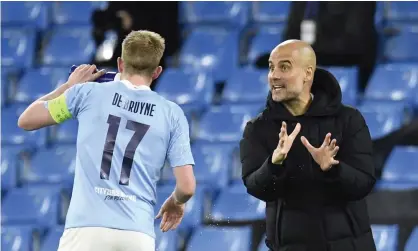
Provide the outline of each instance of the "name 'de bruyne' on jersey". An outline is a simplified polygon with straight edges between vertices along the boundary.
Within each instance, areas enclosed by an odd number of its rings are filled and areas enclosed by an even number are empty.
[[[153,113],[156,105],[154,104],[144,102],[134,101],[128,99],[123,97],[123,96],[118,93],[115,93],[112,103],[112,105],[113,105],[133,113],[138,113],[142,115],[153,116]]]

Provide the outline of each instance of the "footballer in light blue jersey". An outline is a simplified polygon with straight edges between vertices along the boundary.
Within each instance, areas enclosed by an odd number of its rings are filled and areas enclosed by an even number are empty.
[[[87,83],[75,85],[67,90],[60,100],[45,102],[52,116],[73,117],[79,121],[79,126],[77,140],[77,151],[75,175],[72,197],[66,220],[66,228],[85,227],[104,227],[142,232],[154,237],[154,206],[156,202],[156,184],[160,177],[160,172],[165,163],[166,157],[171,167],[195,164],[191,153],[188,123],[184,114],[179,106],[163,98],[146,86],[136,87],[126,80],[103,83]],[[51,102],[62,102],[64,107],[68,108],[68,114],[59,113],[55,116],[53,110],[56,106]]]
[[[162,68],[159,64],[165,49],[165,40],[158,34],[148,30],[133,31],[127,35],[122,44],[122,54],[118,61],[119,77],[110,82],[96,83],[105,72],[97,70],[96,65],[81,65],[72,72],[66,83],[60,86],[50,93],[34,101],[19,117],[18,126],[25,130],[36,130],[43,127],[62,123],[71,118],[78,120],[77,151],[73,192],[67,216],[65,229],[60,241],[58,251],[94,251],[98,250],[105,251],[155,251],[154,208],[156,201],[156,186],[161,171],[167,160],[172,168],[176,181],[174,192],[165,200],[156,217],[161,219],[160,229],[164,232],[177,228],[184,215],[185,203],[194,195],[196,182],[193,172],[194,161],[191,153],[188,122],[179,106],[163,98],[149,88],[150,84],[162,73]]]

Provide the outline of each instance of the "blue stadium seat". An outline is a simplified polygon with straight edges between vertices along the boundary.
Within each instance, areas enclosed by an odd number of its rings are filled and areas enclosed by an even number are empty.
[[[185,215],[181,223],[178,228],[182,231],[188,232],[203,222],[204,214],[204,203],[206,199],[207,188],[202,185],[198,185],[196,189],[194,196],[186,203]],[[155,214],[156,216],[165,200],[170,196],[174,189],[174,185],[170,184],[170,185],[157,186],[157,201],[155,207]],[[159,219],[154,222],[159,225],[162,219]]]
[[[14,26],[34,28],[44,29],[47,28],[49,20],[48,17],[48,5],[44,2],[34,2],[2,2],[1,7],[1,19],[2,27],[7,26]]]
[[[372,231],[377,251],[395,251],[397,250],[398,242],[398,227],[395,225],[390,226],[382,225],[372,225]]]
[[[52,3],[52,15],[54,24],[65,25],[86,25],[90,24],[92,14],[95,9],[101,9],[106,8],[108,2],[100,1],[73,2],[56,1]]]
[[[413,104],[415,111],[415,113],[418,117],[418,87],[415,91],[414,97],[413,100]]]
[[[192,145],[192,150],[195,161],[194,172],[196,180],[198,184],[205,184],[211,187],[215,190],[224,188],[228,185],[231,175],[231,156],[233,151],[236,146],[235,144],[216,144],[197,142]],[[162,180],[171,183],[175,183],[175,179],[172,168],[163,168]]]
[[[197,139],[214,142],[237,142],[241,140],[243,131],[247,122],[258,114],[260,107],[253,105],[223,105],[219,107],[213,107],[206,113],[202,116],[197,129]]]
[[[381,137],[401,127],[402,123],[402,120],[400,115],[395,113],[383,113],[368,111],[366,112],[362,112],[362,113],[369,128],[369,129],[372,139],[380,138]]]
[[[376,184],[374,188],[376,190],[381,191],[385,190],[386,191],[398,191],[417,190],[418,188],[418,182],[408,182],[402,181],[396,182],[398,181],[393,181],[379,180]]]
[[[42,129],[28,132],[21,129],[17,126],[18,117],[19,117],[26,107],[22,106],[15,105],[2,109],[1,116],[2,125],[1,128],[1,143],[8,145],[22,145],[30,147],[42,146],[46,144],[47,136],[47,132],[46,128]]]
[[[53,89],[54,89],[63,84],[68,80],[70,68],[68,67],[54,67],[50,68],[48,67],[44,67],[40,69],[43,70],[49,71],[50,82],[51,84]]]
[[[60,197],[60,190],[55,186],[40,186],[38,187],[32,187],[16,188],[8,192],[2,201],[2,224],[8,225],[17,224],[28,224],[43,227],[56,225],[61,216]]]
[[[77,65],[90,62],[92,58],[96,48],[95,44],[91,36],[91,28],[87,26],[80,26],[76,27],[65,27],[55,28],[52,32],[51,37],[47,43],[43,53],[42,62],[44,65],[59,66],[70,66],[74,64]]]
[[[7,103],[8,99],[8,87],[10,86],[10,82],[7,76],[3,74],[1,76],[1,107]]]
[[[265,240],[266,240],[266,236],[264,236],[258,246],[258,247],[257,251],[269,251],[269,249],[266,245]]]
[[[381,102],[377,104],[372,106],[365,105],[367,104],[362,104],[359,108],[369,128],[370,134],[373,139],[381,137],[399,128],[403,125],[404,119],[404,112],[402,104],[398,105],[394,102],[387,103]]]
[[[408,239],[406,243],[405,250],[406,251],[413,251],[418,250],[418,227],[415,227]]]
[[[417,89],[418,79],[418,64],[389,64],[385,65],[381,65],[377,66],[365,92],[365,99],[386,100],[412,100],[415,93]]]
[[[192,106],[201,111],[203,109],[207,108],[212,102],[214,95],[214,87],[215,85],[210,75],[208,74],[193,72],[186,72],[180,69],[167,69],[162,75],[156,88],[156,90],[159,94],[172,101],[180,105],[187,105]]]
[[[2,146],[1,151],[1,188],[4,192],[4,190],[8,190],[17,186],[18,180],[18,173],[19,155],[22,151],[22,148],[18,147],[12,147]]]
[[[1,250],[8,251],[31,251],[36,250],[36,246],[37,240],[39,243],[39,239],[36,235],[36,230],[29,226],[4,226],[2,223],[1,232]]]
[[[244,103],[255,102],[264,103],[268,94],[270,88],[267,79],[268,71],[264,70],[260,70],[248,68],[249,69],[238,69],[232,73],[231,77],[228,80],[223,91],[223,101],[229,103]]]
[[[14,79],[19,77],[21,74],[22,73],[22,69],[17,67],[7,67],[1,66],[1,72],[2,77],[6,77],[8,81],[14,80]],[[10,84],[12,84],[11,82]]]
[[[62,226],[56,226],[49,229],[47,234],[42,242],[41,248],[40,251],[48,251],[57,250],[58,248],[60,239],[64,230],[64,227]]]
[[[347,105],[355,106],[357,102],[357,94],[358,90],[357,77],[358,72],[357,68],[353,67],[352,68],[338,67],[328,67],[327,70],[331,72],[338,81],[340,85],[342,93],[342,102]]]
[[[265,1],[261,1],[259,2],[253,2],[252,5],[252,11],[253,19],[257,22],[261,23],[266,22],[286,22],[290,7],[290,1],[270,2]]]
[[[359,104],[358,109],[363,112],[364,111],[371,112],[369,111],[384,113],[394,113],[394,112],[398,113],[402,115],[402,119],[405,116],[410,116],[410,113],[412,110],[411,104],[408,102],[403,100],[399,101],[387,100],[375,100],[363,99],[361,103]]]
[[[231,155],[234,148],[236,144],[208,144],[196,142],[192,147],[193,157],[194,155],[195,163],[194,170],[196,179],[199,184],[206,184],[212,188],[216,189],[220,189],[226,187],[228,183],[231,176]]]
[[[245,187],[241,182],[234,185],[229,188],[225,189],[221,192],[219,196],[213,204],[212,213],[211,211],[212,220],[216,221],[227,222],[241,222],[257,220],[261,220],[265,218],[265,209],[266,203],[248,194]]]
[[[198,28],[192,31],[185,41],[180,54],[180,66],[187,69],[193,69],[197,71],[202,71],[211,73],[215,81],[225,81],[233,70],[238,67],[239,53],[238,43],[239,39],[238,32],[225,29],[217,28]]]
[[[207,227],[201,227],[194,232],[187,246],[186,251],[213,251],[215,245],[217,250],[240,251],[251,251],[251,244],[249,240],[251,240],[251,228],[246,226],[244,227],[215,227],[209,226]]]
[[[51,69],[28,69],[25,73],[19,82],[13,101],[18,102],[26,103],[30,103],[48,93],[54,90],[55,86],[53,86],[51,79]]]
[[[163,233],[160,229],[159,224],[155,226],[156,242],[155,240],[156,247],[156,251],[176,251],[180,248],[177,247],[179,246],[178,239],[179,237],[176,230],[171,230],[167,232]]]
[[[55,148],[49,149],[39,149],[34,155],[29,162],[23,166],[22,175],[23,180],[28,183],[42,183],[46,184],[51,183],[66,184],[72,183],[75,170],[76,145],[69,145],[67,146],[59,146]]]
[[[400,31],[400,33],[395,36],[389,38],[386,42],[384,50],[384,54],[385,58],[389,61],[396,62],[418,62],[418,50],[416,50],[416,44],[418,44],[418,32],[416,26],[409,29],[405,29]]]
[[[386,9],[386,18],[390,21],[417,21],[418,19],[418,3],[413,1],[409,2],[405,1],[406,2],[398,1],[391,1],[385,3],[389,6]]]
[[[418,162],[418,147],[412,147],[398,146],[392,151],[385,164],[382,175],[382,179],[387,181],[410,182],[414,182],[418,183],[418,167],[410,164]]]
[[[61,124],[51,127],[51,141],[54,143],[61,144],[70,143],[74,144],[77,142],[78,126],[78,121],[75,119],[70,119]]]
[[[379,34],[383,30],[385,23],[386,16],[384,15],[386,14],[385,9],[385,2],[376,2],[375,22],[375,27]]]
[[[31,29],[13,28],[8,28],[2,27],[1,34],[1,58],[2,66],[10,66],[15,67],[28,68],[32,66],[34,62],[35,57],[36,35],[35,30]]]
[[[249,50],[248,55],[248,60],[249,64],[254,65],[259,57],[269,53],[282,41],[282,36],[283,28],[281,25],[276,27],[267,27],[261,28],[254,38],[252,39]]]
[[[194,1],[192,2],[185,2],[181,3],[184,13],[184,21],[190,24],[220,24],[224,26],[241,27],[245,26],[247,24],[249,16],[249,2],[204,2]]]

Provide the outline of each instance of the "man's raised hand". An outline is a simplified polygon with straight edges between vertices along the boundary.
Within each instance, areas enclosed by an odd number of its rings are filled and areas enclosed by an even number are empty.
[[[84,64],[79,66],[74,70],[74,71],[69,77],[67,83],[68,87],[71,87],[76,84],[94,81],[106,73],[105,72],[104,70],[97,71],[96,65],[92,65]]]
[[[325,138],[323,144],[318,148],[316,148],[310,144],[308,140],[303,136],[302,135],[301,140],[304,145],[310,153],[315,161],[320,167],[323,171],[327,171],[328,170],[334,165],[340,164],[339,163],[339,161],[334,159],[334,158],[338,152],[339,148],[336,144],[336,139],[331,140],[331,133],[328,133]]]
[[[299,133],[301,128],[301,126],[298,122],[293,132],[289,135],[287,133],[287,127],[286,122],[282,122],[282,125],[281,130],[279,136],[280,137],[279,142],[277,147],[274,151],[272,157],[272,163],[275,164],[282,164],[284,160],[285,160],[290,149],[296,137]]]

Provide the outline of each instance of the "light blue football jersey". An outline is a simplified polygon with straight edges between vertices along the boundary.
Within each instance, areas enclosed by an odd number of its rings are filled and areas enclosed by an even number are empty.
[[[103,227],[142,232],[155,238],[154,227],[154,206],[156,202],[156,184],[160,177],[161,170],[167,160],[171,167],[181,166],[190,164],[194,166],[194,160],[191,152],[188,123],[184,114],[180,107],[174,103],[167,100],[148,88],[136,88],[126,80],[101,83],[88,83],[75,85],[67,90],[64,94],[67,107],[73,118],[77,119],[79,123],[77,139],[77,150],[75,174],[73,192],[66,220],[65,228],[86,227]]]

